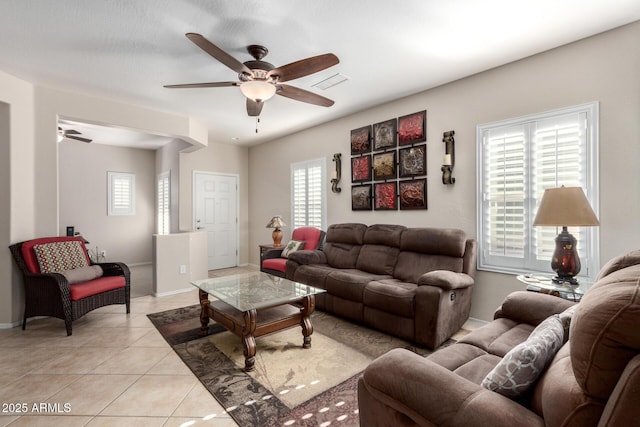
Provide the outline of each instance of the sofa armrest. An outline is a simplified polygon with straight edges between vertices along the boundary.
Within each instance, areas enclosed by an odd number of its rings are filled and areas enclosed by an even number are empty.
[[[401,349],[394,349],[375,360],[366,368],[359,384],[359,413],[361,425],[374,426],[389,425],[387,421],[410,418],[416,425],[435,425],[483,427],[490,426],[543,426],[544,422],[540,417],[517,403],[503,396],[488,390],[463,378],[441,366],[407,350]]]
[[[320,250],[301,250],[291,253],[288,257],[289,260],[294,261],[300,265],[317,264],[326,264],[327,260],[326,256],[324,252]]]
[[[447,270],[436,270],[424,274],[418,278],[418,286],[427,285],[436,286],[445,290],[449,290],[462,288],[466,288],[474,284],[474,279],[470,276],[464,273],[458,273]]]
[[[494,312],[494,319],[501,318],[507,318],[515,321],[519,323],[526,323],[532,325],[537,325],[549,316],[561,313],[568,308],[576,304],[575,303],[556,296],[534,292],[526,291],[516,291],[507,296],[500,307]]]

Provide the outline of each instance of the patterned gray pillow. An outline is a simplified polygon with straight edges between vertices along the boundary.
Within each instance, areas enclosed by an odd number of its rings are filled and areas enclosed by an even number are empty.
[[[525,393],[535,382],[551,361],[564,342],[564,326],[558,315],[553,315],[541,322],[533,331],[527,340],[511,349],[504,357],[482,381],[482,386],[510,398],[516,398]]]

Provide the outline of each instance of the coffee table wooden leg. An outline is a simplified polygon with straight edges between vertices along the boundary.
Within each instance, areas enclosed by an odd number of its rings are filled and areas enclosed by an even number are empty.
[[[313,326],[311,322],[310,315],[314,311],[315,307],[315,295],[310,295],[302,299],[303,308],[301,313],[302,315],[301,322],[303,338],[303,348],[311,348],[311,336],[313,332]]]
[[[255,364],[256,344],[254,335],[257,324],[257,314],[256,310],[250,310],[244,313],[244,323],[242,340],[245,359],[245,371],[253,371],[255,368]]]
[[[208,325],[210,320],[208,311],[210,302],[208,298],[208,294],[204,291],[200,290],[199,293],[199,297],[201,308],[201,312],[200,316],[201,326],[200,330],[202,335],[208,335]]]

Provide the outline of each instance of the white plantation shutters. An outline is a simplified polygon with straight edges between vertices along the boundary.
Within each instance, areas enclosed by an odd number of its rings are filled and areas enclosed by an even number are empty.
[[[313,160],[297,163],[291,165],[292,209],[292,219],[291,230],[303,226],[313,226],[321,229],[325,229],[326,216],[325,188],[323,184],[325,172],[325,163],[324,159]]]
[[[560,230],[552,227],[533,227],[532,223],[544,190],[561,186],[577,186],[582,187],[593,208],[597,213],[597,104],[594,103],[507,121],[478,126],[478,200],[479,268],[507,272],[535,272],[550,273],[550,262],[555,246],[555,238]],[[577,227],[568,229],[578,240],[578,248],[582,266],[581,275],[594,275],[599,265],[597,231],[594,227]]]
[[[135,215],[135,174],[114,172],[108,172],[108,215]]]
[[[157,230],[158,234],[170,234],[170,172],[166,171],[158,175],[157,188]]]

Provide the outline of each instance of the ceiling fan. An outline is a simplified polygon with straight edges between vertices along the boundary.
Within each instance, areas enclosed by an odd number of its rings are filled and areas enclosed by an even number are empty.
[[[243,94],[247,98],[246,107],[249,116],[259,116],[265,101],[269,99],[275,94],[306,103],[327,107],[332,106],[334,101],[303,89],[281,83],[309,75],[323,70],[339,63],[339,59],[332,53],[320,55],[296,61],[280,67],[275,67],[271,64],[262,60],[268,53],[267,47],[257,45],[248,45],[247,50],[254,59],[242,63],[212,43],[200,34],[187,32],[186,37],[211,56],[237,73],[239,81],[217,82],[165,85],[164,88],[200,88],[238,86]]]
[[[91,140],[93,139],[87,139],[76,135],[81,135],[81,132],[71,129],[66,130],[61,128],[62,127],[58,127],[57,131],[58,133],[58,137],[59,143],[62,139],[67,138],[72,139],[88,143],[93,141]]]

